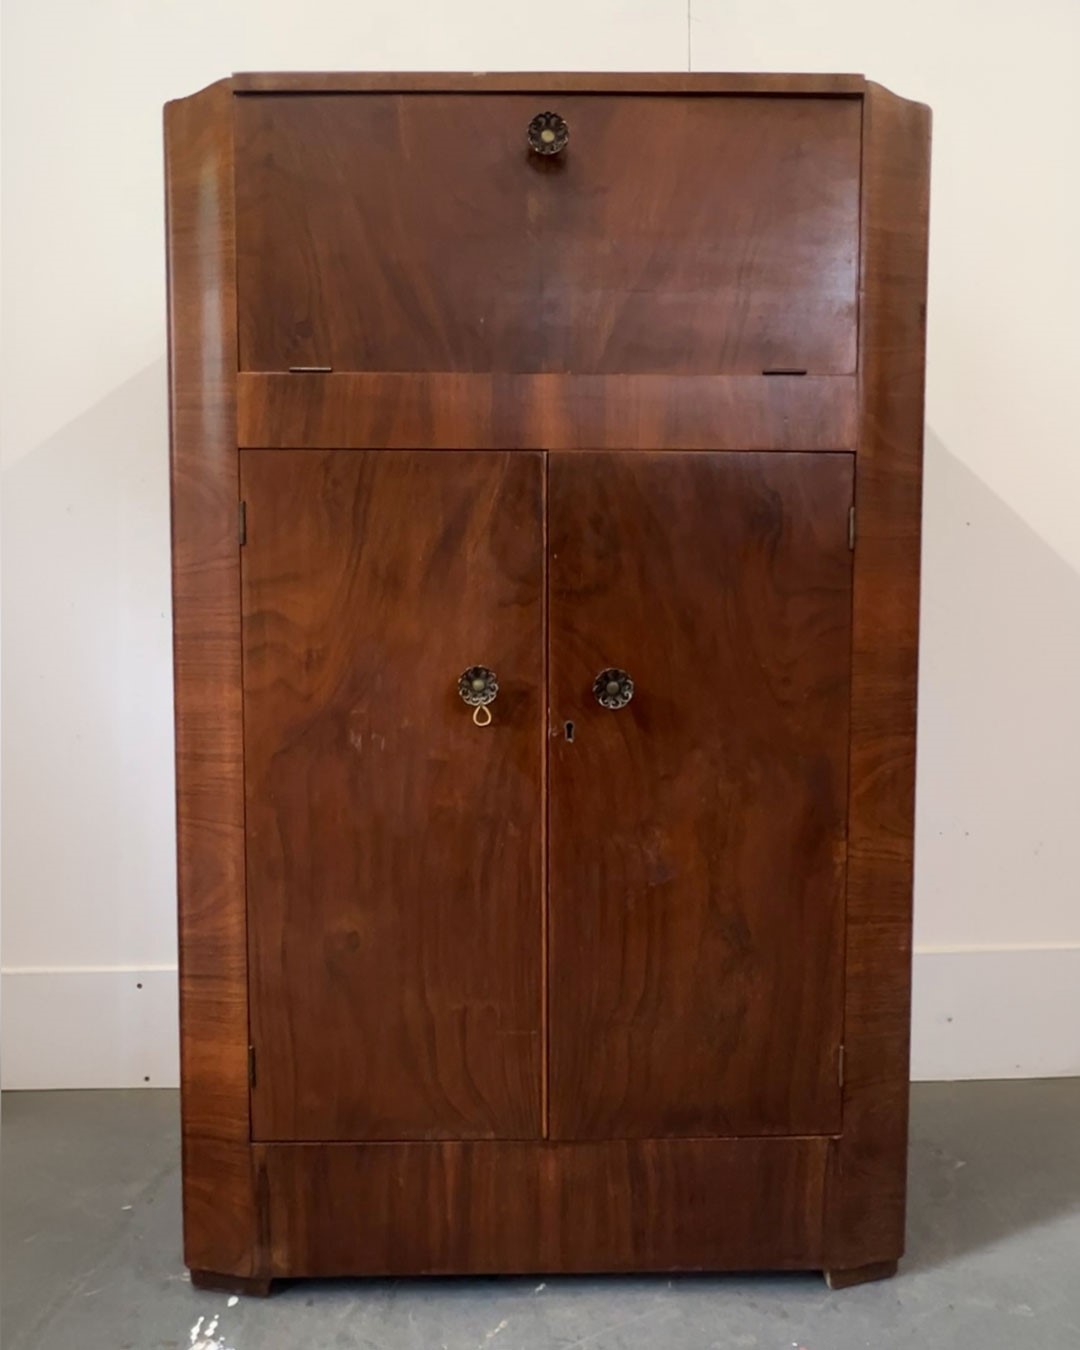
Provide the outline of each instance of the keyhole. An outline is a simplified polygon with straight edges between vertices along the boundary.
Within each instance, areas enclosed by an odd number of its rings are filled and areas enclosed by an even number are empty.
[[[567,742],[573,742],[575,733],[575,725],[573,721],[566,721],[564,729],[565,738]]]

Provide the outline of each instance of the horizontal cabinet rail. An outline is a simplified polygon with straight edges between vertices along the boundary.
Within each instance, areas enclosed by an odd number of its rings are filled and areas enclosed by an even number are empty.
[[[340,372],[329,374],[241,373],[238,377],[238,442],[241,448],[368,448],[617,449],[830,451],[855,449],[857,434],[857,380],[855,376],[718,376]]]

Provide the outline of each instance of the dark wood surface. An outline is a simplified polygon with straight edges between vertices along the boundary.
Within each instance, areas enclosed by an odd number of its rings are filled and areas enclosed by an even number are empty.
[[[824,1273],[827,1285],[830,1289],[838,1291],[861,1284],[890,1278],[896,1274],[899,1262],[893,1260],[874,1263],[858,1267],[841,1269],[826,1269]]]
[[[833,1287],[892,1273],[903,1245],[910,977],[910,919],[929,112],[855,76],[397,75],[241,75],[167,107],[174,581],[186,1260],[199,1280],[264,1287],[272,1274],[823,1266]],[[253,1143],[249,1111],[239,550],[237,544],[238,444],[313,464],[324,450],[429,450],[574,451],[553,460],[595,462],[599,451],[635,450],[678,470],[681,451],[855,451],[859,531],[854,561],[842,1126],[839,1136],[550,1142]],[[761,95],[759,109],[784,95],[840,125],[858,112],[862,124],[858,374],[769,377],[742,366],[744,334],[769,331],[760,314],[736,326],[716,365],[698,365],[702,327],[681,336],[659,324],[641,340],[674,369],[716,374],[540,373],[511,369],[506,341],[483,368],[463,370],[463,353],[482,351],[473,296],[446,318],[454,283],[439,275],[390,295],[391,339],[426,328],[406,369],[375,373],[337,368],[331,377],[235,373],[238,344],[232,118],[266,94],[401,93],[475,93],[517,104],[560,96],[669,94],[668,123],[690,96]],[[489,1100],[538,1135],[544,1123],[543,985],[525,1031],[535,1059],[514,1081],[496,1085]],[[428,234],[419,241],[437,263],[468,272],[468,213],[455,187],[439,205],[460,228],[441,255]],[[623,365],[639,337],[615,323],[558,339]],[[419,1064],[440,1111],[444,1039],[397,1068],[399,1086]],[[317,285],[301,322],[332,327],[340,318],[341,283],[327,299]],[[597,205],[586,192],[559,221],[566,255]],[[654,303],[678,271],[679,258],[661,258],[645,279]],[[649,178],[688,193],[663,154],[650,153]],[[708,232],[683,210],[675,241],[697,238],[709,266]],[[666,598],[641,614],[635,635],[644,640],[672,606]],[[795,268],[807,295],[833,294],[834,279]],[[345,335],[362,352],[371,324],[346,314]],[[624,227],[633,240],[661,238],[647,213]],[[558,192],[576,177],[538,170],[529,182]],[[628,174],[639,158],[623,147],[603,162]],[[556,336],[520,337],[520,350],[553,351]],[[718,191],[707,160],[695,171],[706,197]],[[396,256],[417,262],[417,238],[404,232]],[[760,975],[749,948],[741,958],[744,989]],[[539,912],[533,927],[539,969],[548,959]],[[333,944],[310,967],[333,980]],[[783,167],[754,165],[758,183],[778,182]],[[499,218],[512,224],[523,197],[512,193]],[[612,523],[599,515],[582,523],[606,539]],[[617,1053],[600,1067],[610,1100]],[[503,294],[477,265],[478,293]],[[795,1096],[806,1105],[814,1083],[797,1075]],[[665,1011],[647,982],[639,1006]],[[590,126],[591,102],[573,117],[573,131]],[[760,1121],[777,1105],[746,1097]],[[544,733],[540,671],[535,711],[538,735]],[[623,965],[633,974],[641,949],[628,944]],[[553,705],[549,730],[560,737],[565,719]],[[774,354],[761,368],[804,366]],[[357,1084],[350,1065],[342,1078],[345,1101]],[[648,840],[632,839],[628,857],[644,857]],[[312,274],[311,261],[295,260],[292,276]],[[677,637],[689,650],[698,639],[682,625]],[[369,1129],[362,1110],[343,1130]],[[608,1019],[628,1039],[633,1019]],[[532,848],[545,858],[542,818]],[[341,200],[360,201],[351,176]],[[510,276],[525,263],[508,247]],[[345,248],[345,286],[357,256]],[[559,311],[533,312],[543,329]],[[461,1085],[449,1052],[451,1093]],[[692,840],[691,860],[713,844]],[[364,283],[386,286],[386,268]],[[604,1009],[581,1005],[582,1020]]]
[[[542,805],[544,633],[543,460],[540,454],[243,452],[241,474],[247,524],[243,579],[250,978],[257,1079],[253,1095],[254,1136],[260,1139],[528,1138],[541,1135]],[[474,664],[493,668],[500,683],[491,726],[478,728],[458,693],[458,676]]]
[[[841,1033],[851,582],[848,524],[854,468],[851,455],[638,454],[551,455],[549,469],[551,690],[550,883],[550,1078],[552,1138],[601,1138],[832,1132],[840,1128],[838,1054]],[[593,677],[608,666],[626,669],[636,685],[631,703],[620,711],[601,708],[592,694]]]
[[[190,1272],[191,1284],[198,1289],[216,1292],[233,1293],[247,1297],[267,1297],[271,1290],[272,1278],[268,1276],[241,1277],[193,1268]]]
[[[826,1221],[827,1266],[837,1270],[893,1261],[903,1252],[908,1110],[914,801],[930,123],[930,110],[871,85],[865,105],[861,365],[862,428],[857,465],[858,530],[854,594],[846,998],[844,1133],[831,1152]]]
[[[774,1138],[729,1140],[648,1140],[575,1144],[492,1142],[344,1145],[263,1145],[255,1149],[267,1199],[271,1239],[268,1272],[275,1275],[557,1273],[819,1267],[821,1263],[821,1207],[826,1145],[825,1139]]]
[[[238,94],[265,93],[461,92],[466,93],[531,92],[589,92],[651,94],[783,94],[799,96],[861,96],[867,86],[861,74],[792,73],[580,72],[315,72],[244,72],[233,75],[232,84]]]
[[[527,150],[526,128],[545,100],[534,94],[371,94],[361,96],[311,95],[248,97],[236,101],[239,335],[241,368],[262,371],[316,365],[363,371],[411,371],[756,374],[777,367],[846,374],[855,369],[860,127],[857,99],[560,95],[555,109],[571,126],[570,146],[558,159],[544,160]]]
[[[489,375],[469,373],[352,373],[328,374],[240,374],[238,382],[239,444],[253,448],[462,448],[575,450],[579,449],[854,450],[857,437],[857,388],[855,376],[625,376]]]
[[[235,269],[232,185],[233,163],[229,88],[226,82],[166,108],[174,656],[185,1260],[193,1267],[239,1276],[252,1275],[256,1261],[256,1206],[250,1157],[247,1076],[247,987],[245,925],[243,758],[235,404]]]

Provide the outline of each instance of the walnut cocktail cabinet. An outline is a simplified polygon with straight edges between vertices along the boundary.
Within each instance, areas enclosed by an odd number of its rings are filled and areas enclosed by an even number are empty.
[[[260,1291],[278,1276],[820,1268],[834,1285],[891,1274],[903,1249],[913,789],[929,112],[855,76],[423,75],[238,75],[166,108],[185,1241],[195,1281]]]

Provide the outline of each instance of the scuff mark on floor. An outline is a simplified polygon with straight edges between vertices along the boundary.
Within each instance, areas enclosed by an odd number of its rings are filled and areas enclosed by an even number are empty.
[[[215,1314],[204,1327],[205,1317],[200,1316],[192,1327],[190,1334],[190,1344],[191,1350],[234,1350],[234,1348],[225,1344],[224,1337],[219,1338],[216,1333],[219,1325],[219,1316]]]
[[[509,1319],[503,1319],[499,1324],[486,1333],[483,1344],[489,1343],[507,1327]]]

